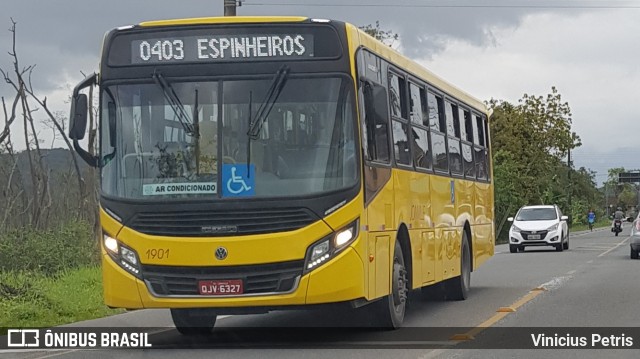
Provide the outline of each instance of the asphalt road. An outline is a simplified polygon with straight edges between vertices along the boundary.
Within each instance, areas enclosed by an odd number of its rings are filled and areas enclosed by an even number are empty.
[[[529,248],[523,253],[510,254],[507,245],[499,245],[493,258],[472,274],[472,288],[467,301],[427,301],[417,292],[411,294],[404,326],[400,331],[382,332],[358,328],[337,330],[331,338],[339,340],[339,345],[321,341],[310,347],[295,349],[286,348],[278,349],[249,348],[245,349],[213,348],[216,338],[237,338],[246,335],[285,335],[278,328],[294,327],[345,327],[367,325],[367,314],[348,315],[334,308],[317,311],[290,311],[248,316],[226,316],[218,319],[214,338],[185,339],[173,327],[167,310],[137,311],[102,319],[78,323],[72,326],[109,327],[156,327],[151,335],[154,343],[163,343],[146,350],[116,350],[0,351],[1,358],[134,358],[335,358],[557,358],[637,358],[637,350],[619,349],[495,349],[510,347],[517,334],[563,336],[577,327],[587,336],[620,328],[634,327],[639,335],[633,340],[636,347],[640,344],[640,311],[638,305],[640,298],[640,260],[629,259],[628,225],[618,238],[606,229],[589,232],[578,232],[570,234],[570,250],[558,253],[551,247]],[[188,350],[162,350],[175,346],[185,346],[208,349]],[[267,328],[257,332],[242,332],[235,328]]]

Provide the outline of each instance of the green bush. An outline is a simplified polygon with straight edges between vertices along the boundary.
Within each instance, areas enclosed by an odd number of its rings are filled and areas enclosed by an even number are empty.
[[[6,335],[2,328],[13,327],[47,327],[102,317],[123,312],[122,310],[112,310],[104,305],[102,294],[102,273],[99,266],[60,271],[55,277],[47,276],[41,273],[25,272],[0,272],[0,328],[0,336]]]
[[[22,229],[0,234],[0,271],[28,271],[37,272],[47,275],[54,275],[66,269],[72,269],[96,265],[99,259],[98,244],[94,238],[92,228],[87,222],[73,221],[54,229],[45,230]]]

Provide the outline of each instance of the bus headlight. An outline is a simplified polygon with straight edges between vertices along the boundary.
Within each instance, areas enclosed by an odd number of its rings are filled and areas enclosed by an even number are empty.
[[[113,237],[104,234],[103,237],[104,242],[103,242],[107,252],[112,259],[122,268],[136,277],[141,279],[139,263],[136,252],[132,249],[125,246]]]
[[[357,238],[359,224],[359,220],[357,219],[340,230],[339,230],[317,242],[310,246],[307,252],[304,269],[305,274],[326,262],[338,253],[345,248]]]

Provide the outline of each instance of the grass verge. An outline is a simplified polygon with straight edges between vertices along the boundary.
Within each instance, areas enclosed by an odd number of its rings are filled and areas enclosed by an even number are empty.
[[[49,327],[116,314],[123,311],[110,309],[104,305],[102,294],[102,279],[100,267],[93,266],[89,267],[64,270],[53,276],[48,276],[35,272],[17,272],[9,271],[0,273],[0,329],[0,335],[7,334],[3,328],[30,327]]]

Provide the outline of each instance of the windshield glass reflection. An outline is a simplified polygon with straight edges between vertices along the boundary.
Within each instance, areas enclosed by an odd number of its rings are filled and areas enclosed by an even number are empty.
[[[156,84],[130,84],[109,86],[103,93],[102,129],[108,128],[109,111],[116,111],[116,156],[102,170],[102,188],[105,194],[119,197],[152,199],[205,197],[214,199],[237,196],[275,197],[304,195],[331,191],[352,187],[358,180],[352,92],[349,81],[337,78],[290,78],[287,82],[256,137],[250,140],[247,134],[251,122],[271,83],[271,79],[253,80],[194,82],[170,82],[171,89],[192,123],[185,127],[184,118],[168,100],[163,87]],[[102,156],[115,150],[109,144],[109,131],[102,131]]]

